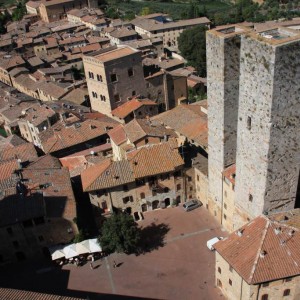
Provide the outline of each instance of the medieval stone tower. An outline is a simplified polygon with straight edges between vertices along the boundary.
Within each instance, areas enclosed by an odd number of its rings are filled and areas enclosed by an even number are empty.
[[[241,40],[240,79],[237,149],[235,203],[238,212],[234,221],[238,226],[262,213],[266,214],[278,211],[291,209],[298,206],[296,197],[299,178],[300,152],[300,33],[280,27],[260,33],[253,32],[243,35]]]
[[[208,154],[209,189],[208,208],[221,222],[223,195],[222,187],[223,177],[222,173],[226,167],[234,163],[236,159],[236,145],[238,112],[240,65],[240,56],[241,34],[249,30],[238,26],[232,26],[219,30],[211,30],[207,32],[207,59],[208,107]]]

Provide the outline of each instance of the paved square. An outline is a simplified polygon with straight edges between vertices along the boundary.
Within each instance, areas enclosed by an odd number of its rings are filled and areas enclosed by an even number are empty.
[[[31,264],[29,268],[25,263],[22,268],[16,266],[7,268],[6,273],[1,270],[0,281],[1,286],[56,293],[63,295],[69,295],[85,297],[89,295],[91,299],[120,299],[117,295],[129,296],[128,299],[138,298],[151,299],[168,299],[172,300],[193,299],[224,299],[219,290],[214,283],[214,253],[208,250],[205,242],[212,237],[226,235],[215,220],[209,214],[204,207],[186,213],[181,207],[175,207],[149,212],[144,214],[145,219],[138,224],[145,229],[152,224],[151,228],[168,228],[161,237],[156,231],[158,238],[163,238],[164,246],[138,256],[121,254],[113,254],[100,261],[93,262],[96,268],[92,270],[88,264],[81,267],[70,265],[63,266],[62,270],[57,267],[47,268]],[[95,297],[96,292],[102,294],[103,298]],[[113,269],[113,261],[120,265]],[[152,246],[150,239],[147,243]]]
[[[183,211],[182,207],[177,207],[145,213],[145,219],[139,223],[141,227],[146,227],[152,223],[168,225],[170,229],[164,239],[166,245],[151,252],[137,256],[133,255],[114,254],[95,264],[101,266],[94,270],[90,270],[89,266],[78,268],[71,266],[63,267],[71,270],[68,288],[75,290],[87,290],[95,292],[108,293],[158,299],[221,299],[220,292],[214,285],[214,253],[208,250],[206,246],[206,241],[215,236],[225,236],[219,225],[208,213],[204,207],[188,212]],[[117,268],[113,268],[113,260],[122,265]]]

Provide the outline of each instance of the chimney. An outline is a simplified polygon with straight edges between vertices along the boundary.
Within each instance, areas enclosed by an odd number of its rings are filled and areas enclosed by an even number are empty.
[[[239,229],[236,233],[240,238],[243,234],[243,231],[245,230],[242,229]]]

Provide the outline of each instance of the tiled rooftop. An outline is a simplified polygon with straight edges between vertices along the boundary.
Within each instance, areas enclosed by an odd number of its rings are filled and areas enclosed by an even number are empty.
[[[300,244],[299,219],[300,210],[299,209],[288,212],[276,214],[269,216],[259,216],[249,223],[219,242],[214,246],[216,250],[248,284],[256,284],[280,279],[295,276],[300,274],[300,254],[299,250]],[[293,220],[298,220],[296,223],[292,222],[288,223],[289,217]]]

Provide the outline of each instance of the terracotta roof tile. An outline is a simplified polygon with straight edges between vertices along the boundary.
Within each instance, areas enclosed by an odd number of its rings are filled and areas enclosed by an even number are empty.
[[[121,105],[115,109],[111,112],[113,116],[115,116],[121,119],[125,118],[127,116],[132,112],[145,105],[156,106],[158,105],[153,101],[148,99],[140,100],[135,98],[135,99],[129,101]]]
[[[121,124],[120,124],[113,129],[109,131],[109,135],[112,140],[115,144],[119,146],[120,145],[125,142],[126,142],[127,139],[126,134],[124,130],[124,126]]]
[[[215,245],[216,250],[240,275],[248,284],[255,284],[295,276],[300,274],[300,254],[299,250],[300,244],[300,234],[299,227],[293,227],[287,224],[283,221],[279,222],[271,220],[275,217],[269,218],[265,216],[259,216],[249,223],[240,229],[241,234],[239,236],[236,231]]]
[[[188,139],[193,140],[201,146],[207,149],[208,145],[208,139],[207,118],[207,114],[201,111],[201,105],[189,105],[183,104],[178,106],[173,109],[153,117],[150,119],[160,122],[165,125],[173,129],[177,132],[187,137]]]
[[[184,165],[184,163],[181,157],[178,152],[178,150],[173,148],[169,142],[164,143],[146,146],[134,151],[127,153],[127,157],[131,164],[135,178],[141,178],[160,174],[174,171],[178,168]]]
[[[13,158],[17,159],[21,159],[22,162],[31,161],[32,161],[38,157],[37,154],[36,150],[33,144],[31,143],[25,143],[27,144],[22,144],[18,146],[8,149],[4,150],[0,152],[0,159],[3,160],[9,160]]]
[[[226,168],[223,172],[223,176],[227,178],[232,184],[235,184],[236,167],[236,164],[232,164],[232,165]]]
[[[22,290],[13,289],[5,288],[0,288],[0,299],[3,300],[17,300],[15,299],[32,300],[79,300],[83,298],[66,297],[64,296],[54,295],[48,294],[35,292]]]
[[[100,164],[95,165],[83,171],[81,175],[82,181],[83,190],[87,192],[87,191],[91,191],[109,188],[129,183],[135,181],[132,170],[131,170],[129,162],[127,160],[117,161],[113,162],[108,159]]]

